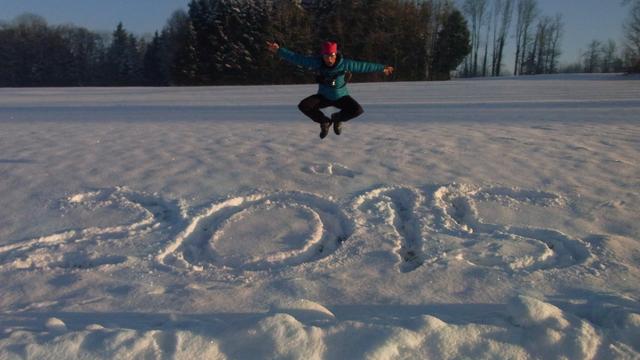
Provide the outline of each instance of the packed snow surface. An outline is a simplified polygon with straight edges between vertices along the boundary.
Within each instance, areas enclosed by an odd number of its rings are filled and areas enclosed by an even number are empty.
[[[0,359],[138,358],[143,359],[396,359],[639,359],[640,355],[640,79],[621,75],[575,75],[417,83],[351,84],[351,94],[365,107],[364,115],[345,124],[342,135],[319,140],[319,126],[298,113],[297,102],[315,91],[314,86],[166,88],[0,89]]]

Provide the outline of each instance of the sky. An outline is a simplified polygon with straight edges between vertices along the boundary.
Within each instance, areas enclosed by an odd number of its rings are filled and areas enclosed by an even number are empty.
[[[161,30],[173,11],[180,9],[187,9],[188,0],[50,0],[0,0],[0,20],[10,20],[25,12],[33,13],[44,17],[51,24],[63,24],[70,23],[97,31],[113,31],[119,22],[123,22],[125,29],[139,35],[151,34],[157,30]],[[565,30],[562,44],[563,52],[560,62],[569,63],[578,61],[581,53],[592,39],[604,40],[612,39],[620,44],[623,40],[622,25],[626,18],[627,8],[620,5],[621,0],[538,0],[541,11],[544,15],[553,16],[559,12],[563,15]],[[510,46],[515,41],[511,37]]]

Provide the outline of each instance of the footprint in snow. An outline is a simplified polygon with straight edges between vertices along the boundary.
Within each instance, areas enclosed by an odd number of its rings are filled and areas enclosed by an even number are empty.
[[[343,165],[336,163],[326,163],[324,164],[316,164],[308,166],[302,169],[304,172],[315,175],[332,176],[339,176],[344,177],[353,178],[359,174],[354,171]]]

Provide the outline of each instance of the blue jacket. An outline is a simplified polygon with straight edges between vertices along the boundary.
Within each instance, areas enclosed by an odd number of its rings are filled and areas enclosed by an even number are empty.
[[[349,95],[346,85],[345,72],[358,73],[383,72],[385,66],[381,64],[357,61],[343,58],[339,55],[334,66],[330,67],[326,66],[321,56],[316,56],[308,57],[293,52],[285,48],[279,48],[278,54],[282,59],[310,70],[315,70],[322,79],[329,79],[329,81],[321,82],[319,84],[318,94],[322,95],[329,100],[335,101],[344,96]]]

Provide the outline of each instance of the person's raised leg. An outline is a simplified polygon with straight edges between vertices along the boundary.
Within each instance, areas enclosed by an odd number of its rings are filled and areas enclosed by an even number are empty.
[[[302,112],[314,121],[320,124],[321,131],[319,135],[322,140],[328,135],[331,124],[331,120],[319,110],[322,108],[330,106],[330,102],[321,95],[316,94],[308,97],[304,99],[299,103],[298,107],[300,110]]]
[[[300,111],[310,118],[315,122],[320,123],[330,123],[331,119],[324,115],[320,109],[324,108],[329,106],[328,101],[322,95],[316,94],[317,95],[312,95],[304,99],[299,103],[298,107]]]
[[[334,106],[342,111],[332,114],[332,119],[334,131],[337,135],[340,135],[342,131],[342,123],[350,120],[361,115],[364,111],[358,102],[350,96],[344,96],[335,102]]]

